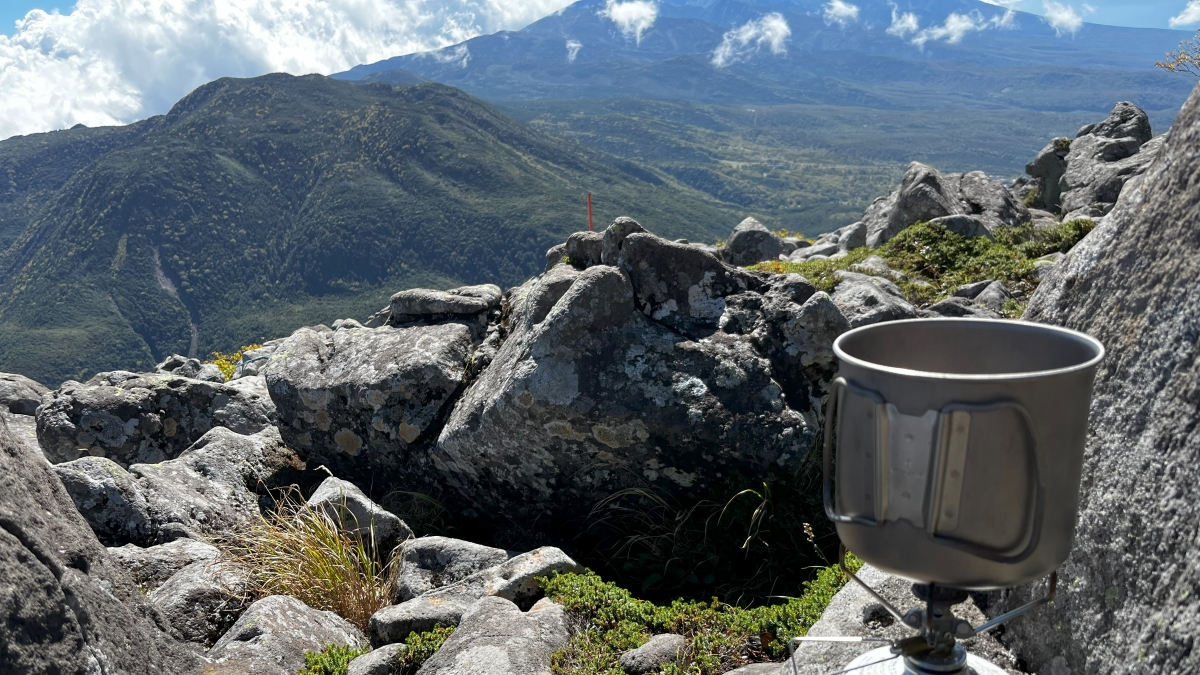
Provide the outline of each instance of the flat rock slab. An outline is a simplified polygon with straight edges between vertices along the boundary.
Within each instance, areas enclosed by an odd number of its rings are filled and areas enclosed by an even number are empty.
[[[458,629],[446,640],[441,649],[425,662],[417,675],[549,675],[551,655],[567,643],[568,636],[564,613],[561,606],[547,600],[540,601],[525,614],[511,601],[496,597],[488,597],[481,601],[463,617]]]
[[[109,556],[127,572],[140,589],[147,593],[155,589],[185,567],[197,562],[216,560],[220,555],[220,550],[206,542],[186,538],[182,538],[163,544],[144,548],[131,544],[108,548]]]
[[[395,598],[397,602],[403,602],[445,586],[453,584],[481,571],[505,563],[511,556],[507,551],[470,542],[446,537],[430,536],[410,540],[404,543],[401,558],[401,567],[397,577]]]

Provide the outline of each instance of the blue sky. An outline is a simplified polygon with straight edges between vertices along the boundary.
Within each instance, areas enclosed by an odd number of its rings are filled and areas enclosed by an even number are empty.
[[[1169,19],[1180,14],[1188,4],[1186,0],[1089,0],[1085,3],[1081,0],[1063,0],[1064,4],[1074,4],[1078,10],[1086,3],[1096,10],[1084,17],[1087,22],[1112,25],[1167,28]],[[37,8],[49,11],[56,9],[65,14],[74,6],[74,2],[39,2],[35,0],[0,0],[0,33],[11,35],[14,31],[14,23],[32,9]],[[994,0],[994,4],[1013,5],[1016,9],[1039,14],[1043,13],[1041,0],[1018,0],[1011,2],[1004,0]]]

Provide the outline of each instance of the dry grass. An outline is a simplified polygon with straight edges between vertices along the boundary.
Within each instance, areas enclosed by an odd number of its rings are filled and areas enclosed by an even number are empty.
[[[246,567],[251,573],[255,598],[278,594],[289,595],[317,609],[333,611],[366,632],[372,614],[390,603],[399,560],[388,551],[380,551],[356,531],[343,530],[335,520],[323,512],[309,508],[292,494],[280,500],[276,511],[224,540],[217,542],[226,557]]]

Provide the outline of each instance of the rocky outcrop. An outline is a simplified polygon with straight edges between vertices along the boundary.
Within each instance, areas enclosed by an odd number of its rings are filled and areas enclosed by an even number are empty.
[[[866,227],[866,245],[872,248],[878,247],[912,224],[953,216],[968,216],[977,219],[985,232],[990,232],[999,227],[1016,227],[1030,220],[1028,209],[1016,199],[1003,184],[978,171],[964,174],[942,174],[932,167],[914,162],[908,168],[899,187],[889,195],[875,200],[864,213],[863,222]],[[959,220],[959,226],[966,226],[966,222]]]
[[[160,373],[211,382],[223,383],[225,379],[224,375],[215,364],[203,363],[196,359],[175,354],[170,356],[156,366],[156,371]]]
[[[316,610],[291,597],[275,595],[256,601],[244,612],[238,620],[206,654],[213,664],[210,668],[217,673],[252,673],[256,675],[294,675],[305,665],[304,654],[308,652],[318,652],[330,644],[360,648],[367,642],[358,629],[332,612]]]
[[[37,413],[37,435],[42,448],[52,462],[67,462],[86,456],[105,457],[124,467],[137,463],[155,463],[174,458],[212,428],[223,427],[241,434],[254,434],[272,425],[274,416],[270,400],[228,385],[192,379],[172,374],[140,374],[116,371],[98,374],[86,383],[68,381],[60,388],[46,395]]]
[[[1071,146],[1070,138],[1053,138],[1025,168],[1027,174],[1035,180],[1032,198],[1026,202],[1028,206],[1053,212],[1061,207],[1061,191],[1060,182],[1066,170],[1068,156]]]
[[[1153,140],[1149,119],[1145,112],[1132,103],[1118,103],[1108,118],[1099,124],[1086,126],[1071,144],[1060,186],[1062,197],[1061,209],[1065,220],[1080,218],[1097,219],[1108,214],[1118,199],[1127,182],[1145,172],[1157,154],[1162,142],[1162,138]]]
[[[473,347],[472,328],[459,322],[404,327],[354,328],[335,331],[302,328],[282,342],[271,359],[266,377],[268,388],[277,408],[283,439],[313,465],[327,465],[336,475],[368,485],[381,472],[394,476],[420,466],[413,450],[425,446],[433,440],[448,409],[465,381],[467,361]],[[457,295],[465,301],[477,299]]]
[[[660,239],[626,223],[607,230],[603,257],[612,263],[580,270],[562,264],[510,293],[506,325],[508,336],[493,361],[456,404],[433,452],[433,463],[446,481],[468,500],[475,515],[560,531],[574,531],[596,502],[626,487],[647,487],[690,499],[724,492],[725,483],[765,477],[798,469],[812,444],[815,425],[807,386],[786,392],[775,378],[772,364],[741,331],[752,331],[766,292],[778,287],[777,297],[801,321],[823,322],[821,312],[800,312],[803,296],[789,296],[786,278],[753,274],[725,265],[703,251]],[[826,335],[819,324],[811,332],[796,328],[810,337]],[[810,344],[806,348],[815,355],[828,348]]]
[[[346,532],[357,532],[363,541],[381,551],[390,552],[396,545],[412,536],[412,531],[404,521],[372,501],[352,483],[331,476],[322,482],[307,501],[307,507],[326,514]]]
[[[547,600],[540,601],[527,612],[523,612],[513,603],[500,597],[489,597],[479,603],[462,617],[462,621],[455,633],[448,638],[439,651],[423,664],[417,675],[457,675],[461,673],[486,672],[492,675],[550,675],[551,655],[566,644],[568,637],[565,615],[561,606]]]
[[[108,672],[142,675],[198,672],[199,660],[169,636],[166,622],[111,559],[76,509],[61,483],[42,457],[12,438],[5,424],[0,420],[0,537],[0,575],[5,591],[0,596],[0,653],[4,672],[19,675],[41,673],[80,675]]]
[[[18,374],[0,373],[0,419],[4,420],[14,438],[39,455],[43,454],[37,440],[35,416],[36,408],[40,405],[42,396],[49,392],[48,388],[29,378]]]
[[[1188,673],[1200,671],[1200,652],[1194,646],[1200,638],[1200,560],[1196,554],[1200,533],[1200,437],[1194,431],[1200,420],[1197,325],[1200,308],[1200,229],[1200,95],[1193,93],[1140,185],[1123,191],[1113,211],[1051,271],[1031,300],[1024,318],[1083,330],[1100,340],[1109,352],[1096,377],[1074,549],[1060,572],[1059,597],[1049,606],[1009,624],[1004,639],[1034,671],[1048,673]],[[1006,594],[996,612],[1029,598],[1037,589],[1022,589]],[[1145,127],[1136,122],[1104,137],[1144,138]]]
[[[209,432],[175,459],[157,464],[135,464],[126,471],[110,460],[98,457],[81,458],[55,467],[75,505],[95,531],[110,546],[130,544],[150,546],[179,536],[167,532],[174,526],[186,533],[216,534],[228,531],[260,514],[260,502],[268,490],[289,484],[304,465],[283,443],[274,427],[249,437],[223,428],[217,428]]]

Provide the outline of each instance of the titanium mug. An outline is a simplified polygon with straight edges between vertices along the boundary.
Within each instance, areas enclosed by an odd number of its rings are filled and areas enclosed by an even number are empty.
[[[843,544],[865,562],[911,581],[980,590],[1016,586],[1033,581],[1055,570],[1068,556],[1073,540],[1091,394],[1095,373],[1106,352],[1091,336],[1058,327],[1015,321],[971,319],[919,319],[881,323],[851,330],[834,341],[840,376],[832,383],[826,415],[823,488],[825,509]]]

